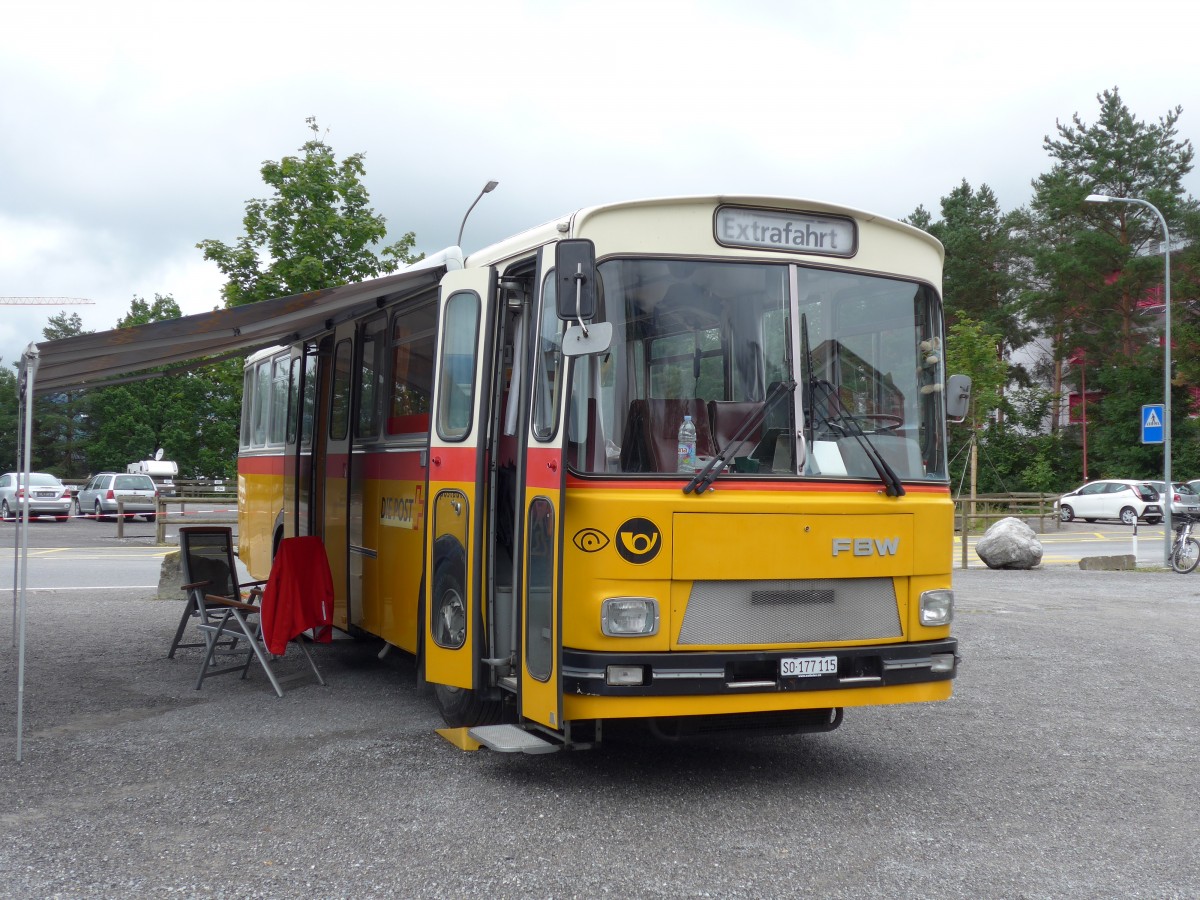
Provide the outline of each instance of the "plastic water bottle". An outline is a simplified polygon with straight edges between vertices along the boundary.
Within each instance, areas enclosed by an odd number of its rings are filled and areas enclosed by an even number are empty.
[[[692,474],[697,470],[697,458],[696,454],[697,436],[696,428],[690,415],[686,415],[678,433],[678,456],[677,471]]]

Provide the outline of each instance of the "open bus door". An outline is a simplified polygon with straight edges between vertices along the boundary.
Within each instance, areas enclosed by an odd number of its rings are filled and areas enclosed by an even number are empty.
[[[596,311],[595,248],[589,240],[566,240],[542,249],[538,267],[535,333],[529,355],[530,411],[521,479],[524,516],[524,569],[522,605],[521,717],[564,732],[561,658],[563,601],[562,552],[564,534],[565,460],[564,448],[571,435],[566,404],[568,357],[603,352],[611,340],[610,323],[589,324]]]
[[[483,598],[485,502],[490,374],[491,299],[495,296],[495,271],[490,268],[449,271],[442,280],[439,302],[439,335],[432,402],[425,515],[426,535],[422,641],[426,678],[434,683],[437,700],[448,722],[467,724],[478,718],[487,682],[482,660],[485,644]]]
[[[527,354],[529,413],[520,479],[523,515],[521,615],[522,642],[520,705],[522,718],[558,730],[563,730],[561,653],[562,649],[562,580],[563,500],[565,493],[564,444],[568,429],[563,417],[567,360],[563,354],[564,321],[559,316],[557,299],[564,283],[562,273],[550,278],[557,254],[574,272],[574,258],[560,250],[565,243],[543,248],[539,258],[532,343]]]
[[[292,347],[289,359],[289,378],[287,418],[283,467],[284,477],[284,495],[282,533],[283,538],[312,534],[310,500],[312,489],[312,459],[317,379],[317,359],[315,347],[305,344],[297,344]]]
[[[327,402],[321,405],[327,412],[325,419],[326,438],[323,449],[323,459],[314,459],[314,464],[324,465],[324,478],[317,480],[322,484],[323,494],[316,509],[317,521],[315,530],[323,539],[333,580],[335,598],[333,625],[346,630],[351,621],[347,571],[349,494],[352,380],[354,353],[354,323],[344,323],[338,327],[332,341],[328,381],[322,380],[322,387],[328,386]],[[328,338],[322,341],[323,348]]]

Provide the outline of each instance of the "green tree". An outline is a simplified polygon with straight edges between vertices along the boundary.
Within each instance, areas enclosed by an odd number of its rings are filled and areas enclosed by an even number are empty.
[[[235,306],[373,278],[420,258],[412,253],[416,238],[412,231],[375,253],[373,248],[386,238],[386,220],[370,207],[368,193],[362,182],[365,172],[365,154],[356,153],[338,162],[332,149],[318,134],[317,122],[311,118],[307,122],[314,136],[300,148],[302,155],[264,162],[260,171],[265,184],[274,191],[271,198],[248,200],[243,221],[245,232],[232,247],[214,238],[197,243],[206,260],[214,261],[228,280],[222,291],[227,306]]]
[[[1041,220],[1042,249],[1035,262],[1044,286],[1043,318],[1056,317],[1063,333],[1064,353],[1082,347],[1101,364],[1115,362],[1114,357],[1133,358],[1144,345],[1155,340],[1155,323],[1162,309],[1146,302],[1162,282],[1163,260],[1156,253],[1161,233],[1157,218],[1131,204],[1086,204],[1083,199],[1092,192],[1148,200],[1169,220],[1194,217],[1197,203],[1183,192],[1183,179],[1192,169],[1194,152],[1190,141],[1178,139],[1177,123],[1182,110],[1178,106],[1153,125],[1135,118],[1114,89],[1097,95],[1100,106],[1098,121],[1088,124],[1076,113],[1069,124],[1057,123],[1057,138],[1046,137],[1043,145],[1055,162],[1052,170],[1034,181],[1033,214]]]
[[[986,184],[976,190],[965,180],[941,201],[942,219],[928,224],[927,230],[942,242],[946,250],[943,289],[948,321],[953,324],[961,316],[979,323],[990,333],[999,336],[998,352],[1003,359],[1031,337],[1020,307],[1020,262],[1021,246],[1015,234],[1013,217],[1002,212],[995,194]]]
[[[87,391],[65,391],[38,396],[34,402],[34,426],[32,440],[32,465],[35,470],[46,470],[65,478],[75,478],[87,473],[86,449],[89,433],[90,398]],[[86,333],[79,314],[63,312],[49,317],[42,334],[46,340],[56,340]]]
[[[1056,137],[1046,136],[1043,146],[1054,161],[1052,169],[1032,182],[1036,193],[1027,214],[1035,251],[1033,258],[1034,285],[1028,296],[1028,308],[1056,347],[1050,377],[1056,393],[1064,393],[1067,381],[1080,388],[1085,364],[1089,390],[1103,391],[1103,401],[1089,406],[1088,473],[1144,478],[1161,471],[1161,454],[1137,442],[1137,406],[1162,399],[1161,289],[1164,266],[1159,243],[1162,233],[1157,217],[1138,205],[1124,203],[1088,204],[1083,199],[1092,192],[1150,201],[1164,214],[1176,239],[1197,240],[1198,204],[1183,191],[1183,179],[1193,169],[1194,151],[1190,141],[1178,138],[1179,106],[1152,124],[1134,117],[1115,88],[1097,95],[1099,110],[1095,123],[1086,123],[1077,112],[1069,123],[1057,122]],[[1188,301],[1198,297],[1194,248],[1187,251],[1193,264],[1181,266],[1173,284],[1173,309],[1183,320],[1174,335],[1183,341],[1175,376],[1180,401],[1173,408],[1173,433],[1182,436],[1192,431],[1188,415],[1194,410],[1188,385],[1200,384],[1200,367],[1191,360],[1200,347],[1200,332]],[[1192,451],[1185,440],[1174,444],[1185,457]]]
[[[947,372],[966,374],[972,378],[971,396],[967,416],[961,427],[952,429],[950,446],[951,458],[957,461],[952,468],[952,478],[960,484],[967,461],[963,449],[979,431],[981,427],[1000,407],[1007,375],[1007,364],[998,351],[1001,340],[1000,336],[987,330],[986,326],[963,316],[948,329],[945,365]]]
[[[1089,369],[1089,390],[1094,386],[1103,393],[1103,402],[1088,405],[1088,436],[1089,476],[1108,477],[1162,479],[1163,470],[1163,449],[1161,445],[1144,445],[1140,442],[1141,410],[1142,405],[1163,402],[1162,356],[1157,347],[1145,345],[1132,359],[1118,357],[1110,364]],[[1200,474],[1200,444],[1196,419],[1173,416],[1172,467],[1174,480],[1182,480]],[[1189,398],[1186,387],[1176,386],[1172,388],[1172,407],[1185,407]]]
[[[18,439],[18,412],[17,377],[13,368],[0,364],[0,471],[9,471],[17,465]]]
[[[129,463],[149,458],[161,447],[166,458],[178,462],[182,476],[232,477],[236,469],[237,431],[241,391],[241,366],[237,360],[227,361],[177,374],[163,373],[149,379],[95,390],[90,404],[94,435],[89,447],[89,461],[93,470],[124,470]],[[118,322],[118,329],[180,317],[181,312],[172,296],[155,295],[153,303],[134,296],[129,313]]]

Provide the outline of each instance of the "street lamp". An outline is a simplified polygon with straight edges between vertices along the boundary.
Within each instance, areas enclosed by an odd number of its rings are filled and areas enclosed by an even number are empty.
[[[466,212],[462,221],[458,235],[457,244],[461,248],[463,230],[467,219],[471,212],[484,194],[489,193],[498,186],[498,181],[491,180],[487,182]]]
[[[1171,463],[1171,324],[1170,267],[1170,243],[1168,227],[1164,216],[1155,205],[1143,199],[1111,196],[1097,193],[1086,197],[1084,201],[1094,203],[1108,203],[1113,202],[1139,205],[1149,209],[1157,216],[1163,230],[1165,271],[1164,282],[1164,379],[1163,464],[1165,493],[1163,508],[1163,518],[1165,530],[1164,543],[1164,563],[1169,569],[1173,535],[1170,504],[1173,491]]]

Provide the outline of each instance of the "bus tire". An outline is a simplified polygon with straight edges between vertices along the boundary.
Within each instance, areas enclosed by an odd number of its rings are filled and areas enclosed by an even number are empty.
[[[430,630],[439,644],[446,647],[462,646],[466,634],[458,629],[466,627],[467,608],[466,593],[463,587],[463,558],[460,551],[444,558],[434,571]],[[435,700],[442,718],[449,727],[466,727],[498,723],[504,709],[501,701],[489,699],[480,691],[435,683],[433,687]]]
[[[440,713],[447,726],[456,728],[495,724],[501,721],[503,706],[501,701],[486,699],[479,691],[434,683],[434,696]]]

